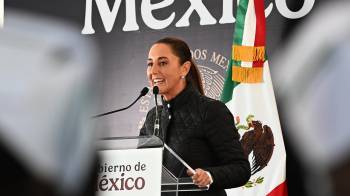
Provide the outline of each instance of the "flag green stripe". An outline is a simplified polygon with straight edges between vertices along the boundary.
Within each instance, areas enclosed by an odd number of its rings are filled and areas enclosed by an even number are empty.
[[[240,0],[239,3],[237,10],[236,17],[235,29],[233,41],[233,44],[242,45],[243,35],[244,28],[245,22],[245,17],[247,12],[249,0]]]
[[[239,85],[239,82],[233,81],[232,78],[232,66],[233,62],[231,59],[227,72],[227,76],[225,80],[224,87],[221,96],[221,101],[225,103],[229,102],[232,98],[233,89],[238,85]]]
[[[242,45],[244,27],[245,23],[245,17],[247,12],[249,0],[240,0],[239,3],[237,10],[236,17],[235,29],[233,39],[233,44]],[[238,84],[239,86],[239,82],[232,81],[232,68],[233,64],[241,66],[241,62],[233,60],[232,56],[227,70],[227,75],[225,81],[223,90],[221,96],[221,102],[222,100],[225,104],[226,103],[232,99],[233,88],[234,89]]]

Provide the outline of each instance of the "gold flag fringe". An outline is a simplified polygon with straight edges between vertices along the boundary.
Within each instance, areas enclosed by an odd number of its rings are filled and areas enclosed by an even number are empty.
[[[232,54],[233,60],[240,61],[246,61],[250,62],[255,61],[264,61],[265,59],[265,47],[263,46],[256,47],[252,46],[245,46],[233,45],[232,48]]]
[[[245,67],[235,66],[236,65],[232,66],[232,80],[237,82],[244,83],[262,83],[263,81],[263,67]]]

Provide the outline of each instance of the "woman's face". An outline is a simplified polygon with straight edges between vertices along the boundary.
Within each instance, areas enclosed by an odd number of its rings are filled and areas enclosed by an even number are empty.
[[[159,86],[159,93],[164,96],[165,100],[170,100],[173,98],[185,88],[186,84],[185,79],[181,79],[181,76],[186,76],[189,70],[191,64],[188,61],[182,65],[180,65],[180,58],[174,55],[170,47],[166,44],[158,43],[160,44],[154,44],[151,48],[149,52],[147,63],[148,67],[147,68],[147,75],[150,86]]]

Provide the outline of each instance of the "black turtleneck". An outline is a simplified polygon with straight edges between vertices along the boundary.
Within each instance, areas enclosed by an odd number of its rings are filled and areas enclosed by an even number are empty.
[[[239,139],[240,137],[234,125],[234,119],[232,115],[225,105],[221,102],[202,95],[191,85],[187,85],[177,96],[168,101],[162,99],[162,106],[159,107],[160,119],[160,138],[189,164],[193,169],[201,168],[210,172],[213,178],[214,182],[211,186],[209,191],[194,193],[182,193],[179,195],[213,195],[217,196],[226,195],[223,189],[236,187],[244,185],[250,176],[250,166],[248,161],[243,155],[243,151]],[[163,154],[163,165],[169,169],[175,176],[182,177],[187,176],[185,167],[173,156],[166,151]],[[145,123],[139,135],[152,135],[155,117],[155,107],[147,115]]]

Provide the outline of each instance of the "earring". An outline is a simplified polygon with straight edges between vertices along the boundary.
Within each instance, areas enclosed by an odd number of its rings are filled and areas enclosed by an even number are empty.
[[[181,79],[185,79],[185,76],[181,76]]]

